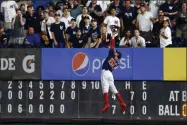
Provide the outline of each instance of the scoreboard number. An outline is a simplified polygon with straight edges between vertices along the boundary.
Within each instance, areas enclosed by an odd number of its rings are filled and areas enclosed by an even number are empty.
[[[21,100],[23,96],[22,90],[21,92],[19,89],[18,94],[18,99]]]
[[[12,113],[12,105],[10,104],[8,104],[8,108],[6,109],[8,109],[8,113]]]
[[[44,91],[40,91],[40,97],[39,95],[40,100],[43,100],[44,98]]]
[[[8,81],[8,89],[12,89],[12,81]]]
[[[28,109],[29,113],[33,113],[33,105],[31,104],[30,103],[28,107],[29,111]]]
[[[131,105],[130,108],[130,114],[133,115],[134,115],[135,111],[135,109],[133,105]]]
[[[142,94],[142,98],[144,102],[145,101],[147,100],[147,92],[144,91]]]
[[[61,104],[60,107],[60,113],[63,114],[65,109],[63,104]]]
[[[52,91],[54,90],[50,91],[50,100],[54,100],[54,91]]]
[[[22,110],[22,105],[20,103],[18,106],[18,113],[22,113],[23,109]]]
[[[86,81],[82,81],[82,89],[86,89],[87,84]]]
[[[147,108],[144,104],[144,106],[142,106],[142,114],[145,115],[147,114]]]
[[[51,104],[49,110],[50,108],[50,113],[53,114],[54,112],[54,106],[55,105]]]
[[[11,100],[12,98],[12,91],[8,91],[8,99]]]

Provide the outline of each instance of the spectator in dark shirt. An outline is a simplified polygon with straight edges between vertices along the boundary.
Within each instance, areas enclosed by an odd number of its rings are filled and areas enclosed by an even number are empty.
[[[62,22],[60,22],[60,15],[61,14],[57,13],[55,15],[55,24],[54,22],[51,26],[51,31],[54,44],[54,47],[57,48],[64,48],[66,43],[65,42],[65,24]]]
[[[110,46],[110,42],[112,38],[111,34],[107,33],[107,27],[103,25],[101,28],[101,43],[99,44],[99,48],[109,48]]]
[[[98,23],[99,26],[103,21],[104,17],[103,19],[102,13],[102,9],[100,5],[97,5],[97,0],[91,0],[91,2],[89,6],[88,7],[89,13],[90,11],[90,16],[92,16],[92,18],[97,19]]]
[[[131,7],[131,2],[130,0],[126,0],[125,2],[125,6],[123,8],[122,6],[121,16],[120,21],[121,19],[121,30],[125,32],[128,30],[134,31],[135,26],[134,28],[134,26],[136,21],[137,11],[138,10],[134,7]]]
[[[87,42],[86,38],[85,40],[82,34],[80,29],[77,29],[76,35],[72,37],[71,36],[69,40],[70,44],[70,47],[73,48],[84,48],[86,43],[87,43]]]
[[[176,28],[176,37],[182,37],[187,38],[187,3],[183,3],[181,9],[182,7],[181,12],[180,10],[177,16],[176,23],[177,30]]]
[[[75,37],[76,33],[78,29],[77,25],[76,24],[76,19],[71,19],[70,25],[72,25],[68,27],[66,31],[66,40],[68,40],[70,39],[68,38]],[[69,41],[67,41],[67,42],[68,42]]]
[[[159,43],[159,37],[160,31],[163,27],[164,17],[163,15],[159,15],[158,18],[158,20],[155,24],[154,22],[153,29],[153,44],[156,46],[154,47],[159,47],[160,46]]]
[[[8,38],[5,34],[4,32],[4,28],[0,25],[0,48],[2,48],[3,46],[3,48],[7,46]]]
[[[37,19],[41,22],[44,18],[43,14],[44,15],[43,13],[44,9],[44,7],[42,6],[38,6],[36,10],[37,10],[36,13],[33,14],[36,15]]]
[[[25,30],[28,30],[29,27],[33,27],[35,32],[35,33],[39,33],[41,31],[40,20],[41,19],[36,18],[38,17],[34,15],[33,11],[33,7],[32,6],[28,6],[27,9],[28,13],[25,15],[26,21],[25,26]]]
[[[172,21],[177,14],[178,11],[177,11],[173,2],[171,1],[173,0],[168,0],[162,5],[161,5],[160,9],[163,10],[163,11],[166,17],[167,15],[170,19]]]
[[[41,40],[39,34],[34,32],[34,28],[33,27],[29,27],[27,36],[25,38],[25,44],[29,46],[30,45],[34,47],[40,47],[41,43]]]
[[[88,34],[90,27],[91,29],[90,21],[89,17],[84,17],[84,25],[80,27],[80,28],[82,32],[82,34],[86,40],[88,38]]]
[[[89,37],[88,40],[88,47],[90,48],[94,48],[98,47],[98,45],[101,41],[100,42],[101,38],[101,33],[100,29],[97,24],[97,20],[96,19],[92,19],[91,23],[92,27],[89,31],[88,36]]]
[[[119,19],[120,18],[121,10],[122,5],[120,4],[120,0],[112,0],[114,1],[110,4],[109,8],[109,12],[111,12],[111,9],[116,8],[116,15]]]

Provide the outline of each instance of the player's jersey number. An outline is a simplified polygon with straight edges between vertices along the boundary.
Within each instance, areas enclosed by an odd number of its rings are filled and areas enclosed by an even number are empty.
[[[110,66],[114,69],[116,67],[117,67],[118,64],[114,58],[111,58],[108,62]]]

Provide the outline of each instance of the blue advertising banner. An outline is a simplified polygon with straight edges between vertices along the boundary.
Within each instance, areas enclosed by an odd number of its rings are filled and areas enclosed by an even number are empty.
[[[42,49],[42,80],[100,80],[102,64],[107,56],[109,51],[109,49]],[[152,80],[163,79],[162,72],[163,74],[163,68],[162,49],[155,50],[155,52],[151,53],[150,52],[146,52],[145,48],[144,51],[140,51],[143,49],[117,49],[122,53],[122,57],[120,61],[120,65],[113,71],[115,81],[116,80],[135,80],[133,79],[138,80],[143,80],[150,79],[147,77],[151,77]],[[145,65],[149,64],[148,67]],[[155,72],[151,72],[154,71],[155,69]]]

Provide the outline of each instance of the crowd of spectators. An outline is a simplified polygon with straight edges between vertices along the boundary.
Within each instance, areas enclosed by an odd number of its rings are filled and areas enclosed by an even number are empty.
[[[1,0],[0,25],[0,47],[3,48],[37,47],[48,48],[108,48],[112,36],[115,36],[115,46],[118,47],[127,48],[131,47],[136,48],[161,47],[159,48],[172,47],[186,47],[187,43],[187,0],[46,0],[45,4],[35,6],[39,0],[34,1],[32,0],[19,0],[15,1],[11,0]]]

